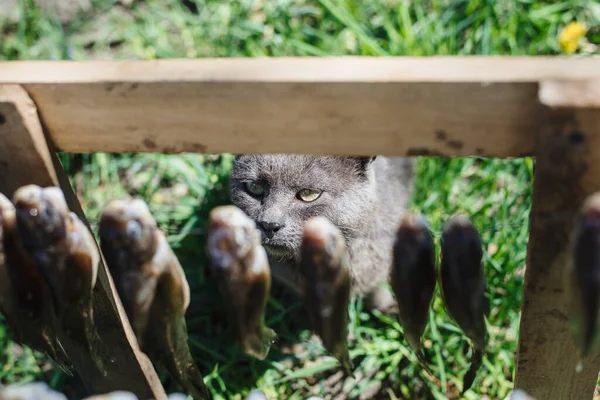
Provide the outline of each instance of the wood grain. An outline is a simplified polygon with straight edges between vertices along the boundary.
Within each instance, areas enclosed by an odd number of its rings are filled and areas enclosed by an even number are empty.
[[[513,56],[480,56],[382,57],[341,56],[337,57],[271,57],[135,60],[93,61],[16,61],[0,62],[0,83],[39,84],[68,83],[175,82],[188,83],[201,82],[292,83],[296,82],[321,83],[335,82],[342,83],[381,83],[427,82],[432,83],[457,82],[485,83],[494,82],[517,83],[533,83],[542,80],[579,80],[597,78],[600,56],[574,57],[550,56],[519,57]]]
[[[538,81],[600,80],[600,58],[532,57],[469,57],[381,57],[267,58],[130,61],[29,61],[0,63],[0,82],[23,84],[36,103],[49,133],[60,150],[72,152],[150,152],[355,154],[520,157],[534,154],[537,128],[535,121],[539,111],[537,93]]]
[[[351,83],[277,83],[267,84],[195,83],[122,83],[124,84],[26,85],[27,89],[38,106],[43,119],[53,139],[61,150],[72,152],[103,151],[107,152],[288,153],[313,154],[483,156],[520,156],[533,154],[536,125],[529,119],[537,113],[536,84],[515,85],[502,83],[485,86],[476,83],[458,84]]]
[[[38,182],[42,186],[53,185],[57,180],[51,156],[44,136],[41,130],[35,106],[24,90],[14,85],[0,85],[0,187],[2,191],[10,200],[16,190],[26,182]],[[37,132],[32,135],[28,132]]]
[[[64,335],[59,338],[83,383],[92,394],[106,393],[117,390],[126,390],[134,393],[141,399],[166,399],[166,394],[152,365],[144,354],[140,352],[138,345],[102,257],[94,294],[94,315],[97,329],[108,348],[112,350],[115,362],[107,365],[108,375],[103,377],[91,359]],[[33,102],[22,87],[14,85],[0,85],[0,135],[2,142],[0,149],[0,191],[11,198],[16,189],[27,184],[36,184],[42,186],[61,186],[70,208],[87,224],[83,210],[50,144],[47,142]]]
[[[577,360],[574,342],[568,327],[567,302],[565,291],[565,265],[568,254],[568,245],[576,213],[586,197],[600,189],[600,110],[589,108],[548,108],[543,119],[536,156],[533,202],[530,217],[530,232],[516,371],[515,387],[522,388],[536,399],[573,400],[592,399],[600,367],[600,353],[594,356],[584,363],[584,370],[580,373],[575,372]]]

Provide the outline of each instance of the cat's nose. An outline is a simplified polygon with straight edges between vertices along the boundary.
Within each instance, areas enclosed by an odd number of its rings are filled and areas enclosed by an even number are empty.
[[[261,229],[264,233],[267,238],[272,238],[276,232],[280,230],[284,225],[280,223],[275,222],[271,222],[261,221],[259,224]]]

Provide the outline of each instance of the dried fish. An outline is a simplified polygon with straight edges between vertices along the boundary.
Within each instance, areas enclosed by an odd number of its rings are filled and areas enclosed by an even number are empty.
[[[430,372],[421,344],[421,339],[429,317],[429,312],[436,285],[436,265],[434,239],[429,229],[427,222],[423,216],[411,213],[407,213],[402,219],[397,233],[393,249],[393,259],[389,279],[398,304],[398,317],[403,328],[407,341],[416,353],[423,367]]]
[[[17,223],[19,235],[25,248],[35,261],[38,268],[51,288],[55,302],[54,303],[60,325],[65,334],[88,351],[99,370],[106,376],[105,364],[112,361],[107,348],[95,328],[92,300],[100,258],[97,246],[91,233],[80,219],[70,211],[60,188],[54,187],[42,188],[36,185],[26,185],[15,191],[13,202],[15,206]]]
[[[142,351],[154,362],[162,365],[183,388],[196,399],[210,399],[211,397],[200,373],[189,351],[187,329],[185,316],[190,300],[190,289],[183,270],[164,234],[158,227],[146,203],[141,199],[115,200],[103,210],[99,224],[99,232],[101,248],[121,299]]]
[[[209,231],[207,245],[210,258],[214,273],[218,281],[220,291],[225,301],[229,316],[235,328],[243,350],[247,354],[261,360],[265,358],[277,336],[273,330],[265,326],[264,316],[271,285],[271,274],[266,252],[260,243],[260,235],[254,222],[237,207],[229,205],[217,207],[211,211],[209,219]]]
[[[487,330],[485,318],[488,312],[489,307],[485,292],[486,285],[482,261],[483,253],[481,241],[478,231],[467,217],[458,215],[448,221],[443,229],[442,240],[441,282],[443,297],[449,314],[472,342],[473,352],[470,369],[463,378],[463,393],[472,386],[482,361],[487,339]]]
[[[599,339],[600,318],[597,317],[600,310],[600,250],[598,246],[600,242],[600,191],[588,197],[584,202],[577,216],[571,242],[571,251],[566,270],[566,293],[569,300],[569,309],[570,327],[578,352],[578,360],[577,371],[581,370],[583,359],[598,347]]]
[[[348,307],[351,295],[351,279],[349,269],[349,259],[343,237],[339,229],[326,218],[321,216],[309,219],[304,226],[303,237],[301,245],[299,265],[302,290],[307,308],[313,327],[322,340],[324,347],[336,357],[341,364],[346,375],[352,376],[353,365],[349,356],[347,340],[348,330]]]
[[[26,251],[18,231],[14,206],[8,198],[0,193],[0,230],[1,234],[0,243],[1,248],[0,263],[0,310],[6,319],[8,327],[16,342],[28,346],[37,351],[45,353],[53,359],[65,373],[72,376],[72,367],[66,354],[58,338],[59,328],[54,305],[54,299],[50,289],[31,255]]]

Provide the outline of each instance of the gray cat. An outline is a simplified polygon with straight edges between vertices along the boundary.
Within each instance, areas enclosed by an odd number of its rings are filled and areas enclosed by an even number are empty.
[[[230,175],[230,183],[232,203],[241,209],[255,221],[262,233],[263,243],[269,257],[274,278],[296,292],[300,292],[294,259],[298,254],[301,241],[303,222],[316,215],[325,216],[342,231],[348,247],[354,295],[364,295],[368,306],[387,313],[395,312],[397,307],[389,290],[381,290],[381,283],[386,280],[390,265],[394,235],[402,216],[406,210],[413,190],[415,159],[399,157],[390,158],[380,156],[370,157],[281,155],[237,155]]]

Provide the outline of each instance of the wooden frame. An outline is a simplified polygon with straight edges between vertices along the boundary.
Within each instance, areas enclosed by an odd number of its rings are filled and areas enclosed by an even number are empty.
[[[59,184],[69,196],[71,208],[84,215],[61,170],[52,160],[51,145],[68,152],[151,152],[356,154],[512,157],[533,156],[537,158],[525,287],[517,361],[516,384],[538,399],[591,399],[600,367],[600,355],[588,360],[582,373],[575,373],[575,354],[566,319],[562,273],[572,223],[568,218],[552,219],[552,215],[572,216],[586,196],[600,188],[600,57],[575,58],[553,57],[471,57],[378,58],[356,57],[313,58],[274,58],[137,61],[43,62],[0,62],[0,137],[5,147],[0,147],[0,190],[10,196],[16,187],[29,183]],[[121,328],[114,339],[128,355],[126,363],[145,383],[124,383],[120,389],[165,398],[154,371],[136,346],[109,275],[103,267],[96,302],[110,321],[120,321]],[[95,393],[113,387],[109,380],[96,377]],[[42,124],[50,144],[43,139]]]
[[[534,155],[540,108],[538,101],[538,83],[542,81],[547,88],[541,92],[550,102],[567,101],[565,85],[578,84],[575,97],[579,98],[598,76],[598,59],[485,57],[378,58],[342,57],[338,58],[274,58],[90,62],[56,61],[34,61],[0,63],[0,83],[23,85],[36,104],[50,136],[59,149],[69,152],[195,152],[218,153],[288,152],[330,154],[422,155],[516,157]],[[587,97],[598,102],[598,85]]]
[[[114,361],[107,369],[107,376],[103,376],[89,356],[81,354],[80,347],[66,336],[60,338],[69,358],[88,390],[93,393],[106,393],[118,390],[129,390],[142,399],[166,399],[166,394],[150,361],[140,350],[119,298],[116,289],[102,257],[98,272],[97,282],[94,292],[94,315],[97,329],[109,348],[115,351]],[[0,149],[0,165],[2,169],[0,176],[0,191],[11,197],[15,190],[26,184],[36,184],[42,186],[59,186],[63,191],[70,209],[77,214],[87,224],[87,219],[62,167],[43,132],[34,104],[22,88],[15,85],[0,85],[0,135],[2,142]]]

